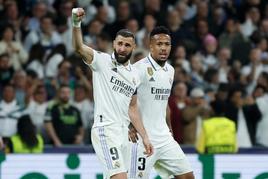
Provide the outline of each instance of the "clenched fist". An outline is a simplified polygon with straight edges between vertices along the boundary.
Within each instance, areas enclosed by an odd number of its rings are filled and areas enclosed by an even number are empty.
[[[82,19],[85,15],[85,12],[83,8],[73,8],[72,11],[72,21],[73,27],[79,27],[80,29]]]

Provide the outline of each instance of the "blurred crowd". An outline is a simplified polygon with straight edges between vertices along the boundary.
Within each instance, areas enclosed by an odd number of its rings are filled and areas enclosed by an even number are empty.
[[[117,31],[123,28],[127,28],[135,34],[137,47],[133,53],[131,61],[133,63],[146,56],[149,51],[149,32],[157,25],[164,25],[171,31],[172,47],[169,62],[175,69],[174,87],[169,102],[174,137],[181,144],[195,145],[201,128],[202,120],[211,116],[211,111],[221,111],[221,115],[227,117],[236,123],[238,147],[268,146],[268,7],[268,1],[264,0],[56,0],[0,0],[0,134],[9,146],[12,142],[11,137],[18,134],[18,121],[28,113],[33,125],[27,125],[36,129],[36,135],[41,135],[45,144],[51,144],[58,146],[69,144],[79,145],[90,144],[90,128],[93,122],[94,103],[92,97],[92,76],[90,71],[78,56],[73,52],[72,43],[71,10],[75,7],[84,7],[86,15],[82,23],[84,42],[95,49],[103,52],[112,53],[112,42]]]

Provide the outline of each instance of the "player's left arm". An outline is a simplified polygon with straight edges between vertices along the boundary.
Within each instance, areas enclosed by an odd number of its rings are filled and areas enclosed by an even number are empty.
[[[133,95],[131,100],[128,113],[130,118],[131,122],[137,131],[140,135],[143,141],[144,147],[146,151],[144,152],[149,156],[153,154],[153,147],[150,141],[146,131],[145,129],[142,121],[141,118],[137,103],[137,95]]]
[[[173,132],[171,122],[171,111],[169,105],[169,103],[167,103],[166,112],[166,122],[172,135],[173,135]],[[172,86],[175,73],[175,71],[173,67],[171,66],[170,65],[171,69],[170,67],[171,74],[170,75],[170,79],[173,79],[169,82],[171,82],[171,86]]]
[[[173,135],[173,132],[171,122],[171,113],[169,105],[167,103],[166,114],[166,122],[172,135]]]

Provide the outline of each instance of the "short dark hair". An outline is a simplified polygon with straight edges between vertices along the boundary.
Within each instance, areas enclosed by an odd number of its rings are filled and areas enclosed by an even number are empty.
[[[135,41],[135,36],[134,35],[130,30],[126,29],[122,29],[120,30],[116,33],[116,37],[120,35],[120,36],[125,37],[130,37],[134,39]]]
[[[150,36],[151,39],[154,35],[161,34],[166,34],[170,36],[170,31],[164,26],[157,26],[151,31]]]

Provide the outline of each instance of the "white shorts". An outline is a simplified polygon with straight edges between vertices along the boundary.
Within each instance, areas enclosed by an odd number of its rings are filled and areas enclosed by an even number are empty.
[[[146,157],[143,152],[145,151],[142,144],[132,144],[131,155],[131,161],[128,175],[128,178],[135,179],[133,178],[140,179],[148,179],[153,166],[157,172],[163,179],[167,179],[173,176],[177,176],[192,172],[192,169],[185,155],[177,142],[173,140],[172,142],[162,147],[154,149],[154,153],[151,157]]]
[[[101,163],[104,168],[104,178],[109,178],[114,175],[118,173],[127,172],[127,170],[128,166],[126,165],[130,154],[129,151],[128,131],[127,127],[121,127],[110,125],[111,126],[106,126],[96,127],[92,128],[91,133],[91,137],[93,146],[96,154]]]

